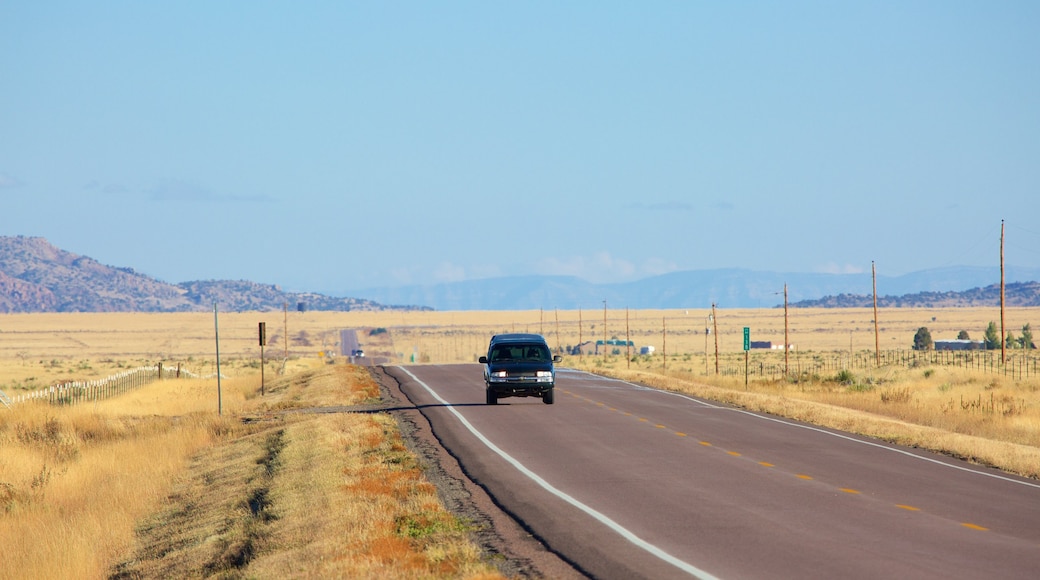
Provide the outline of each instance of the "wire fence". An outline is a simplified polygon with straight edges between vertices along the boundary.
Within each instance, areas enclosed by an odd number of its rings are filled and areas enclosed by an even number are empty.
[[[850,353],[846,352],[791,352],[786,367],[781,355],[757,355],[751,351],[745,367],[745,357],[741,354],[738,361],[732,354],[719,362],[719,374],[744,376],[745,372],[751,377],[778,379],[788,376],[804,376],[836,374],[842,371],[867,370],[883,367],[898,367],[911,368],[927,366],[942,366],[962,368],[989,374],[1000,375],[1017,380],[1040,377],[1040,357],[1035,350],[1025,351],[1013,351],[1007,355],[1006,363],[1001,363],[1000,351],[980,350],[953,351],[949,350],[916,351],[912,350],[890,350],[890,351]],[[710,372],[714,372],[714,363],[711,362]]]
[[[22,395],[8,396],[0,391],[0,403],[9,408],[19,404],[31,402],[44,402],[54,405],[69,405],[83,402],[96,401],[123,394],[158,380],[182,378],[198,378],[198,375],[183,369],[178,365],[172,369],[161,364],[130,369],[105,378],[85,381],[71,381],[58,384]]]

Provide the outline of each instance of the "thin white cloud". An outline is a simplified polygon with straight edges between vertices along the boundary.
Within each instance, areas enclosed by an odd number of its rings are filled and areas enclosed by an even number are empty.
[[[83,189],[87,191],[114,195],[127,193],[129,190],[126,186],[116,183],[106,183],[96,180],[92,180],[83,186]]]
[[[449,262],[443,262],[435,267],[432,273],[432,282],[436,283],[453,282],[464,280],[466,279],[466,268]]]
[[[555,275],[574,276],[591,282],[602,283],[624,282],[674,271],[678,269],[674,263],[660,258],[649,257],[637,263],[627,259],[615,257],[608,252],[600,252],[589,256],[550,257],[537,265],[537,273],[547,275]]]
[[[22,185],[21,181],[15,177],[9,174],[0,171],[0,189],[16,188]]]
[[[681,212],[691,212],[695,209],[693,205],[685,202],[671,200],[662,202],[650,203],[637,202],[629,205],[628,208],[642,211]]]
[[[273,201],[269,197],[261,195],[247,195],[249,196],[220,194],[198,184],[177,179],[168,179],[161,182],[149,191],[152,200],[157,201],[217,202],[264,202]]]
[[[865,268],[851,264],[845,264],[843,265],[831,262],[816,268],[816,271],[820,273],[831,274],[861,274],[865,272]]]

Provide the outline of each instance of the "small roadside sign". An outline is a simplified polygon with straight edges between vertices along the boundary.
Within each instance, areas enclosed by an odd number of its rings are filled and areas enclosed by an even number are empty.
[[[750,327],[743,327],[743,350],[747,352],[750,348]]]

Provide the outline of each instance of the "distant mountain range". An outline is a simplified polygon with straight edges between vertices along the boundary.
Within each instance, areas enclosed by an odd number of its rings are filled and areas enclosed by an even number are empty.
[[[223,311],[257,311],[280,310],[286,307],[296,309],[346,311],[359,310],[414,309],[414,307],[389,307],[369,300],[354,298],[334,298],[314,293],[295,293],[282,291],[279,287],[244,281],[197,281],[170,285],[136,272],[131,268],[118,268],[104,265],[91,258],[58,249],[42,237],[0,236],[0,313],[31,312],[167,312],[212,310],[215,304]]]
[[[676,272],[622,284],[596,284],[573,277],[549,276],[507,277],[440,284],[368,289],[349,293],[357,297],[338,298],[316,293],[285,292],[277,286],[245,281],[198,281],[168,284],[126,268],[103,265],[91,258],[60,250],[41,237],[0,236],[0,313],[23,312],[166,312],[211,310],[215,303],[223,311],[258,311],[296,309],[338,311],[365,310],[508,310],[600,308],[605,300],[610,308],[652,309],[705,308],[714,303],[723,308],[763,308],[783,305],[784,284],[788,286],[788,303],[795,307],[851,307],[872,305],[872,282],[870,274],[819,274],[762,272],[738,269],[724,269]],[[896,277],[878,276],[879,306],[985,306],[999,304],[999,268],[953,267],[918,272]],[[1007,268],[1006,299],[1009,306],[1040,306],[1040,269]]]
[[[675,272],[626,283],[596,284],[572,277],[550,276],[507,277],[427,285],[375,288],[350,292],[378,302],[427,305],[437,310],[498,310],[599,308],[606,300],[608,307],[644,309],[705,308],[714,303],[723,308],[760,308],[782,306],[784,285],[788,284],[788,305],[834,307],[859,305],[872,304],[872,279],[870,274],[782,273],[732,269]],[[979,290],[1000,283],[1000,268],[968,267],[951,267],[916,272],[900,276],[878,276],[877,291],[888,300],[878,300],[892,306],[961,305],[999,304],[999,293]],[[1035,285],[1009,286],[1009,297],[1013,294],[1017,305],[1040,306]],[[1006,281],[1025,282],[1040,280],[1040,268],[1007,268]],[[963,299],[952,295],[965,292]]]

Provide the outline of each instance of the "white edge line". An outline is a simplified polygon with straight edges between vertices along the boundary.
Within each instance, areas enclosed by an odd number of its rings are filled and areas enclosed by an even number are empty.
[[[556,488],[498,447],[479,431],[450,404],[425,383],[403,366],[399,367],[436,399],[450,412],[482,443],[548,492],[577,508],[605,525],[633,544],[665,562],[685,572],[705,580],[717,580],[716,577],[690,564],[671,555],[654,545],[642,539],[605,515]]]
[[[1040,489],[1040,484],[1030,482],[976,469],[953,464],[926,457],[894,447],[890,444],[886,444],[863,440],[858,438],[809,425],[805,425],[781,418],[771,417],[747,410],[708,403],[686,394],[649,387],[610,377],[579,371],[597,377],[622,383],[641,390],[648,390],[682,398],[707,407],[741,413],[756,418],[816,432],[857,443],[875,447],[904,455],[919,460],[933,463],[945,467],[1026,486]]]

